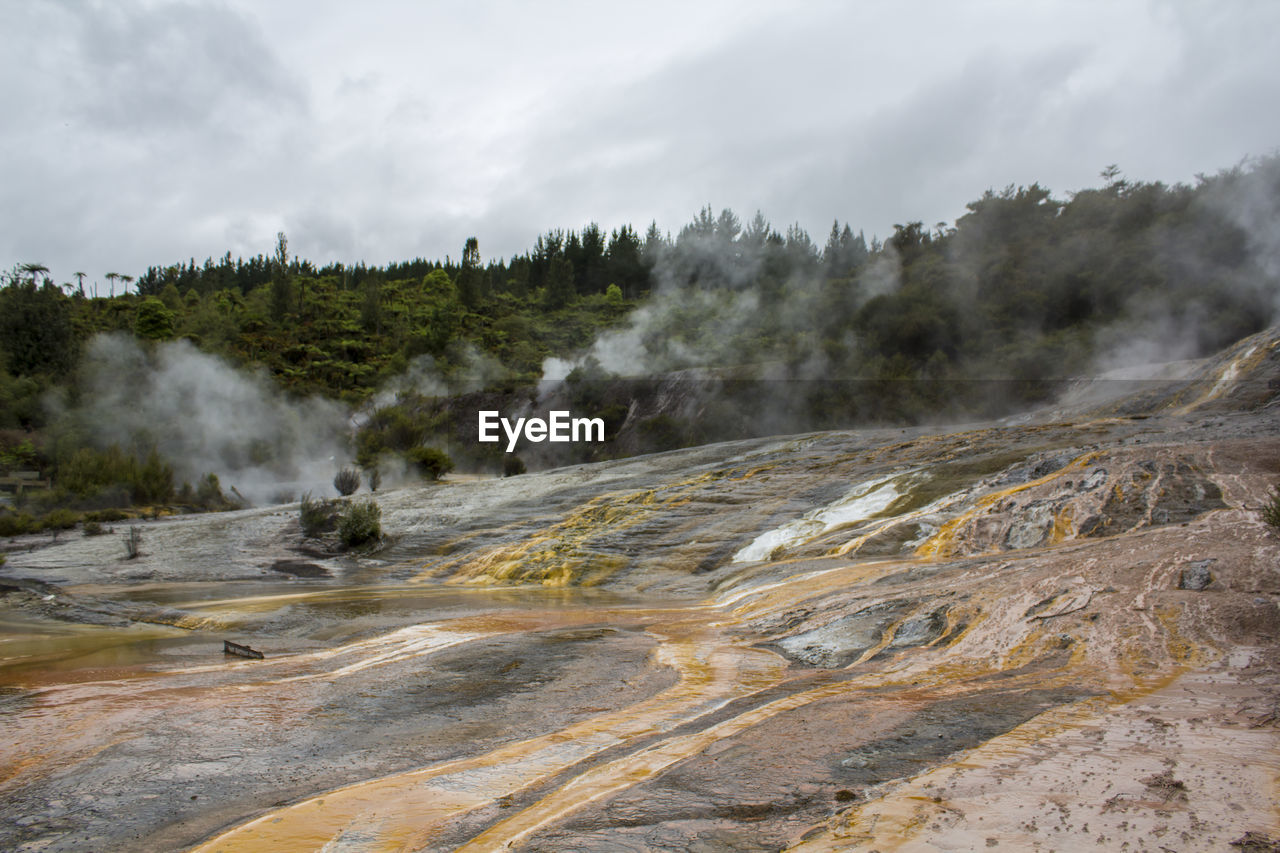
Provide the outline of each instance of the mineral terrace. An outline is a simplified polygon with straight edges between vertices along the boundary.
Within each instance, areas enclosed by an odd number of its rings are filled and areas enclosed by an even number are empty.
[[[1275,850],[1280,836],[1280,535],[1259,514],[1280,474],[1280,334],[1273,330],[1186,370],[1180,382],[1084,383],[1057,407],[995,424],[827,433],[733,443],[507,478],[378,493],[388,538],[371,552],[341,554],[301,535],[296,504],[145,523],[140,558],[127,560],[119,536],[15,539],[0,578],[0,849],[21,851],[510,850],[536,851],[1019,850]],[[223,639],[253,645],[264,661],[223,656]]]

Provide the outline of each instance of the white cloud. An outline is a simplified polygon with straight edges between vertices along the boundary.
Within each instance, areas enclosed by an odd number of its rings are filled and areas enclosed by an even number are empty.
[[[1280,93],[1280,63],[1267,42],[1280,24],[1280,5],[1256,3],[888,3],[653,2],[620,8],[575,0],[549,6],[523,3],[153,2],[27,2],[0,6],[0,106],[8,124],[0,144],[0,265],[40,260],[65,280],[73,270],[130,272],[191,257],[270,253],[276,230],[287,230],[293,250],[320,262],[457,256],[466,237],[475,234],[486,257],[522,251],[546,228],[658,223],[673,232],[707,202],[749,216],[758,207],[777,225],[797,221],[822,236],[834,217],[883,236],[894,221],[954,219],[985,187],[1039,181],[1059,193],[1095,182],[1099,168],[1114,161],[1136,179],[1183,180],[1274,149],[1280,137],[1280,115],[1269,107]]]

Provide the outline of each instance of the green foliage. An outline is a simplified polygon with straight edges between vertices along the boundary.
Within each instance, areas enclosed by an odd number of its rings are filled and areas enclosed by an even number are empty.
[[[333,482],[335,488],[341,496],[349,496],[358,490],[360,483],[360,474],[356,469],[348,468],[342,468],[335,476]]]
[[[6,370],[0,370],[0,429],[20,428],[26,430],[39,428],[45,425],[46,413],[42,400],[47,390],[45,382],[32,376],[17,377],[11,376]]]
[[[347,502],[339,513],[338,526],[338,535],[345,546],[354,547],[375,541],[381,537],[381,511],[379,505],[372,498]]]
[[[101,522],[111,522],[120,521],[129,518],[129,514],[124,511],[117,508],[108,508],[86,513],[85,518],[92,521]]]
[[[526,473],[526,466],[522,459],[517,455],[513,454],[505,454],[504,456],[502,473],[504,477],[516,476]]]
[[[71,301],[47,280],[38,287],[34,275],[26,282],[16,270],[6,275],[9,285],[0,289],[0,352],[4,354],[7,371],[15,376],[43,375],[62,376],[74,364],[79,342],[73,331]]]
[[[236,364],[262,368],[289,392],[321,394],[360,406],[392,378],[411,371],[437,394],[512,395],[538,378],[545,358],[577,356],[606,330],[625,322],[660,272],[664,295],[647,303],[638,341],[653,356],[636,365],[657,373],[692,368],[732,369],[760,377],[861,379],[863,389],[817,388],[792,394],[785,407],[813,425],[934,418],[989,405],[970,379],[1005,379],[1003,402],[1011,406],[1040,399],[1051,390],[1040,379],[1078,375],[1125,330],[1153,321],[1190,330],[1188,347],[1203,354],[1264,326],[1272,315],[1276,278],[1239,213],[1242,198],[1265,228],[1280,207],[1280,157],[1272,156],[1184,185],[1132,182],[1108,168],[1104,186],[1057,198],[1039,183],[985,192],[952,226],[906,221],[881,244],[836,221],[821,248],[798,224],[776,231],[760,213],[746,223],[731,211],[705,208],[672,239],[652,222],[641,238],[629,224],[607,234],[598,224],[541,235],[524,255],[483,260],[475,237],[467,240],[459,262],[418,259],[381,266],[316,265],[289,256],[286,235],[278,233],[274,254],[152,267],[137,279],[137,294],[109,298],[65,297],[40,264],[25,264],[0,277],[0,429],[54,429],[40,401],[53,386],[66,381],[76,354],[93,333],[122,330],[152,341],[181,336]],[[59,496],[93,505],[164,502],[173,495],[172,471],[136,448],[79,451],[72,439],[35,437],[35,466],[53,475]],[[460,463],[497,468],[501,454],[474,450],[474,422],[461,424],[457,401],[407,395],[373,413],[352,447],[358,467],[371,471],[385,453],[407,455],[431,477],[446,469],[434,458],[415,459],[432,445],[448,447]],[[600,456],[722,438],[707,424],[743,420],[737,408],[708,401],[697,419],[689,411],[647,410],[605,389],[608,380],[579,382],[570,392],[592,417],[605,414],[608,448],[591,449]],[[222,506],[221,490],[200,482],[183,493],[184,503]],[[539,466],[553,460],[546,445],[536,452]],[[0,436],[0,454],[18,452]],[[621,436],[626,411],[637,413]]]
[[[6,436],[0,436],[0,471],[31,470],[38,467],[38,454],[36,449],[29,438],[23,437],[16,439]]]
[[[153,447],[142,460],[123,451],[115,444],[103,451],[81,446],[57,466],[55,481],[59,489],[73,496],[84,499],[97,498],[110,503],[161,504],[169,502],[174,496],[174,477],[172,467]]]
[[[0,510],[0,537],[10,538],[21,535],[39,532],[42,528],[42,524],[28,512],[15,512],[7,510]]]
[[[163,301],[155,297],[147,297],[138,306],[134,323],[134,332],[140,339],[158,341],[173,338],[175,327],[175,314],[166,307]]]
[[[80,515],[66,508],[57,508],[45,514],[43,518],[43,525],[45,529],[60,530],[72,529],[80,519]]]
[[[1262,511],[1262,517],[1265,522],[1276,530],[1280,530],[1280,487],[1273,486],[1270,492],[1268,500],[1263,506]]]
[[[170,501],[174,493],[174,480],[172,466],[160,456],[154,448],[147,455],[145,459],[137,468],[132,483],[132,493],[135,503],[144,504],[162,504]]]
[[[435,447],[420,446],[412,448],[405,454],[407,459],[411,463],[421,476],[431,480],[437,480],[453,469],[454,463],[447,453]]]
[[[335,501],[313,499],[308,492],[302,496],[299,506],[299,522],[305,536],[309,538],[316,538],[336,528],[338,521],[338,511]]]
[[[212,509],[219,509],[228,507],[233,505],[222,492],[219,479],[215,473],[209,473],[200,480],[196,490],[196,501],[202,507]]]

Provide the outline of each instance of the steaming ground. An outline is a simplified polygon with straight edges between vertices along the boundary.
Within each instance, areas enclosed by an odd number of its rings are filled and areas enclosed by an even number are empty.
[[[101,334],[91,340],[83,364],[86,392],[65,414],[99,446],[155,446],[175,467],[176,480],[194,483],[210,472],[218,476],[224,488],[233,487],[252,503],[263,504],[296,499],[302,492],[325,492],[348,454],[343,438],[350,416],[342,405],[319,397],[288,399],[263,374],[241,370],[182,341],[163,343],[145,352],[131,336]]]
[[[1272,329],[1209,361],[1179,366],[1171,381],[1081,385],[1065,403],[1028,417],[961,428],[838,432],[745,441],[510,478],[379,492],[389,539],[376,551],[343,555],[300,537],[294,505],[146,523],[141,558],[126,561],[118,536],[17,541],[0,573],[0,710],[8,737],[0,747],[0,848],[19,850],[646,850],[1215,849],[1280,840],[1280,643],[1280,539],[1257,512],[1280,473],[1280,334]],[[247,642],[267,653],[263,662],[223,658],[221,640]]]

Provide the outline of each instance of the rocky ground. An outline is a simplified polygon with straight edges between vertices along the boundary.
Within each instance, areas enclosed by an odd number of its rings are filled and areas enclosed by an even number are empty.
[[[1271,331],[1180,373],[1181,381],[1083,385],[1061,406],[1005,422],[934,428],[869,430],[740,442],[510,478],[379,493],[388,538],[375,550],[345,555],[300,535],[295,505],[144,524],[142,556],[128,560],[116,535],[13,541],[0,581],[0,848],[18,850],[1076,850],[1280,850],[1280,535],[1259,517],[1270,486],[1280,482],[1280,336]],[[222,656],[224,638],[264,651],[262,662]]]

